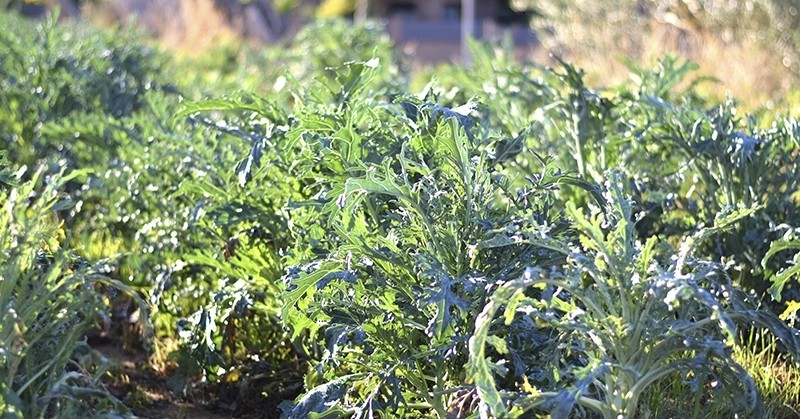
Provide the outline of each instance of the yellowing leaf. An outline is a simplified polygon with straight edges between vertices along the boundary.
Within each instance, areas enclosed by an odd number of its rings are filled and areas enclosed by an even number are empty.
[[[787,307],[779,316],[779,318],[785,321],[790,318],[795,316],[797,311],[800,310],[800,301],[791,301],[787,303]]]
[[[524,375],[522,376],[523,380],[523,383],[521,387],[523,391],[537,397],[541,394],[540,393],[537,388],[531,386],[527,378],[528,377]]]

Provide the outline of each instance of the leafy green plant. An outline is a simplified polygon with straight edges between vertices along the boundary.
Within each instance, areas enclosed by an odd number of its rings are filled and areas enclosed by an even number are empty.
[[[420,76],[421,94],[409,94],[409,74],[379,26],[315,21],[295,39],[262,51],[224,49],[222,57],[235,63],[174,63],[125,34],[57,25],[53,19],[39,25],[0,15],[0,146],[17,165],[42,166],[36,171],[0,170],[0,308],[13,306],[15,315],[2,318],[2,407],[38,417],[56,414],[127,412],[107,395],[97,379],[106,372],[98,355],[80,341],[83,332],[97,323],[131,316],[134,290],[151,303],[156,341],[180,337],[177,351],[158,361],[177,365],[168,383],[177,394],[195,401],[213,399],[235,415],[283,402],[284,417],[353,416],[442,417],[551,415],[626,417],[747,414],[778,385],[752,367],[764,358],[776,368],[773,378],[793,370],[762,354],[797,351],[796,332],[754,303],[745,288],[767,292],[788,305],[784,317],[790,321],[797,308],[793,232],[797,231],[797,121],[743,117],[735,103],[711,104],[696,95],[696,79],[686,79],[695,66],[666,56],[653,71],[629,64],[634,84],[596,90],[578,68],[562,61],[554,69],[515,62],[511,50],[472,42],[473,68],[447,67]],[[782,343],[735,342],[752,328],[763,327]]]
[[[699,231],[685,242],[675,257],[659,260],[656,250],[659,241],[653,237],[643,244],[638,241],[631,204],[623,195],[620,178],[613,174],[608,184],[607,207],[587,217],[570,203],[567,208],[581,233],[580,248],[561,247],[560,251],[568,260],[568,267],[561,272],[532,267],[521,278],[509,281],[496,290],[476,321],[475,335],[470,339],[470,368],[481,402],[495,416],[518,416],[532,409],[543,409],[558,417],[569,415],[574,409],[594,411],[605,417],[635,417],[641,407],[640,400],[650,387],[666,377],[674,376],[686,381],[696,397],[724,400],[734,414],[753,412],[759,405],[758,392],[752,379],[731,355],[738,325],[763,327],[775,334],[795,356],[800,354],[798,334],[773,315],[756,309],[746,294],[735,288],[719,264],[691,259],[692,254],[701,243],[746,216],[750,211],[730,213],[719,217],[714,226]],[[497,380],[505,376],[520,355],[510,356],[514,335],[503,333],[505,327],[525,321],[529,330],[552,330],[553,356],[547,364],[523,362],[525,370],[514,387],[498,385]],[[543,297],[530,296],[530,289],[543,289]],[[541,357],[537,351],[526,356]]]
[[[734,104],[729,103],[707,113],[673,108],[658,118],[668,122],[660,127],[652,126],[648,137],[658,142],[666,140],[665,149],[683,155],[681,168],[683,184],[678,191],[685,200],[674,200],[672,208],[664,208],[664,213],[685,225],[709,224],[716,214],[729,208],[744,207],[761,207],[760,211],[740,222],[712,248],[707,248],[706,252],[719,260],[723,258],[735,261],[730,273],[739,284],[763,293],[770,282],[766,272],[775,270],[780,261],[763,272],[761,264],[772,242],[779,239],[792,225],[797,217],[798,201],[793,195],[800,180],[796,159],[792,157],[798,148],[796,137],[797,123],[792,120],[778,121],[770,129],[756,129],[754,120],[749,120],[746,127],[741,127]],[[677,232],[686,229],[674,224],[667,229]]]
[[[440,67],[429,73],[423,72],[415,78],[428,84],[427,89],[431,91],[437,102],[445,106],[456,106],[475,99],[481,102],[482,106],[479,113],[481,125],[504,136],[515,137],[522,135],[526,139],[533,137],[530,141],[537,141],[536,135],[527,132],[537,115],[552,107],[559,94],[560,88],[555,75],[540,65],[533,63],[520,64],[515,61],[513,48],[509,45],[499,45],[471,40],[467,43],[473,61],[469,68],[456,65]]]
[[[102,291],[132,293],[125,285],[103,275],[103,264],[92,265],[84,259],[73,256],[60,247],[64,237],[63,225],[55,217],[56,212],[69,206],[71,202],[58,192],[64,184],[78,175],[45,177],[43,167],[36,170],[27,181],[23,181],[24,167],[12,174],[5,161],[0,161],[5,185],[0,190],[0,309],[4,314],[0,325],[0,335],[3,345],[0,349],[0,404],[4,417],[72,417],[88,413],[115,412],[127,415],[128,409],[102,387],[98,380],[108,367],[91,356],[82,335],[101,324],[108,317]]]
[[[800,252],[796,252],[790,259],[790,265],[781,269],[770,280],[772,284],[769,289],[770,294],[778,301],[783,299],[783,291],[789,281],[800,276],[800,264],[798,264],[798,259]],[[766,268],[769,261],[776,256],[779,252],[783,252],[795,250],[800,250],[800,240],[793,239],[795,231],[789,230],[784,238],[779,240],[773,241],[762,262],[763,267]]]
[[[34,165],[38,159],[56,155],[67,159],[72,168],[85,168],[97,162],[99,156],[109,160],[119,144],[96,142],[99,138],[92,133],[83,138],[77,138],[68,127],[88,123],[93,125],[129,115],[146,106],[145,98],[148,92],[164,88],[157,75],[164,63],[158,54],[141,44],[124,41],[135,37],[134,33],[121,34],[114,39],[108,34],[91,28],[65,30],[57,26],[55,15],[39,23],[34,23],[2,13],[0,21],[6,30],[0,37],[0,85],[5,93],[0,98],[0,123],[0,139],[10,152],[9,157],[15,162]]]
[[[640,72],[640,91],[594,92],[584,85],[581,73],[565,63],[560,72],[538,68],[541,77],[511,68],[505,83],[534,83],[542,88],[529,99],[511,94],[508,100],[534,104],[525,112],[507,112],[494,103],[457,108],[453,99],[480,96],[486,86],[458,75],[464,86],[450,90],[431,83],[418,98],[371,90],[382,83],[374,61],[350,63],[309,90],[292,80],[288,93],[295,98],[292,114],[275,114],[272,106],[235,100],[211,101],[188,107],[186,113],[221,111],[245,116],[234,129],[227,121],[220,128],[253,143],[252,150],[237,168],[240,186],[257,185],[266,197],[280,190],[286,198],[272,202],[289,226],[291,248],[281,264],[290,267],[280,313],[315,368],[306,376],[307,393],[285,407],[287,416],[324,412],[355,415],[377,410],[407,414],[429,412],[471,412],[478,398],[466,374],[455,367],[463,361],[473,313],[486,303],[490,292],[512,273],[496,274],[488,261],[484,271],[469,276],[490,249],[538,249],[534,225],[519,223],[520,233],[490,236],[467,221],[476,216],[494,226],[530,216],[514,196],[539,197],[544,209],[572,201],[573,218],[580,219],[575,203],[607,202],[585,178],[559,175],[551,161],[538,155],[557,153],[557,164],[598,182],[606,169],[621,166],[633,171],[625,183],[635,190],[637,202],[626,208],[628,220],[654,202],[660,210],[648,213],[650,226],[625,225],[626,240],[647,239],[661,228],[677,246],[679,234],[703,238],[688,246],[682,267],[668,258],[674,253],[666,242],[650,248],[649,260],[667,276],[696,275],[693,295],[687,295],[688,316],[718,316],[714,301],[720,300],[730,318],[761,317],[739,300],[749,300],[728,281],[723,264],[693,262],[689,254],[708,255],[708,232],[725,238],[725,231],[737,228],[764,203],[735,196],[727,202],[717,195],[700,196],[705,226],[724,221],[726,229],[699,226],[670,205],[670,195],[685,194],[695,170],[716,173],[727,166],[698,166],[692,159],[687,166],[662,132],[683,131],[684,124],[713,118],[693,106],[703,103],[697,99],[673,106],[671,95],[691,66],[668,58],[655,76]],[[696,327],[681,323],[681,332],[694,333],[698,341],[683,347],[676,334],[650,335],[653,345],[673,348],[636,366],[669,365],[637,387],[636,398],[619,401],[593,386],[592,395],[606,412],[636,410],[637,400],[662,379],[673,378],[693,383],[686,391],[702,388],[708,376],[684,375],[691,360],[709,359],[708,371],[729,380],[748,376],[728,358],[732,335],[714,334],[719,325],[709,320]],[[515,366],[514,375],[498,366],[503,388],[527,388],[518,381],[528,367],[530,381],[554,387],[577,380],[577,370],[588,366],[574,348],[559,362],[559,353],[571,340],[548,339],[554,326],[541,326],[554,318],[505,324],[503,332],[516,334],[508,351]],[[546,263],[566,279],[581,269],[575,265],[561,273],[558,258],[579,258],[561,232],[556,234]],[[462,130],[467,139],[447,157],[438,144],[448,144],[441,135]],[[263,141],[252,135],[263,131],[263,121],[286,121],[285,128]],[[488,173],[488,186],[472,177],[477,191],[493,190],[481,200],[465,186],[470,173]],[[726,380],[730,387],[699,395],[697,400],[725,400],[740,388]],[[247,221],[277,210],[263,206],[240,212]],[[519,254],[508,251],[503,263],[520,276],[524,263],[511,261]],[[566,312],[584,304],[567,293],[560,305]],[[443,278],[459,278],[447,292],[434,293]],[[674,314],[663,303],[655,317],[664,321]],[[708,333],[716,349],[704,352],[701,337]],[[492,277],[479,293],[468,281]],[[491,72],[491,59],[477,60],[479,71]],[[517,207],[498,212],[497,202],[515,202]],[[765,313],[766,323],[778,332],[781,326]],[[725,217],[731,206],[743,208],[737,216]],[[668,156],[667,164],[653,164],[653,156]],[[565,137],[575,146],[569,153],[562,151]],[[467,165],[456,164],[461,153],[469,156]],[[666,178],[668,183],[654,187],[652,180]],[[545,286],[527,289],[548,294]],[[596,276],[613,274],[597,268]],[[283,157],[287,152],[296,157],[290,162]],[[753,405],[735,405],[743,412]],[[719,186],[733,190],[739,183]]]
[[[777,120],[769,127],[760,127],[755,118],[741,115],[733,101],[706,109],[707,103],[692,92],[704,78],[686,79],[695,66],[672,56],[665,57],[653,71],[630,66],[635,88],[624,86],[599,92],[586,86],[583,73],[567,63],[554,70],[532,67],[522,69],[510,62],[505,72],[492,70],[495,61],[482,59],[491,54],[489,49],[475,48],[477,77],[457,77],[458,85],[443,77],[442,91],[468,92],[481,97],[501,90],[487,80],[506,83],[510,91],[502,93],[504,100],[489,101],[481,113],[489,119],[502,119],[504,126],[524,127],[506,147],[515,149],[515,157],[506,168],[510,177],[520,174],[530,175],[528,166],[535,163],[534,154],[554,156],[557,167],[599,184],[607,170],[620,167],[628,176],[636,211],[645,213],[636,227],[641,238],[664,234],[675,246],[686,235],[695,233],[701,225],[711,225],[718,214],[731,208],[760,207],[760,211],[741,221],[715,243],[709,243],[700,252],[720,262],[733,260],[728,272],[736,282],[763,295],[770,285],[771,272],[776,272],[786,259],[768,260],[769,266],[761,266],[770,244],[790,229],[797,214],[798,201],[795,194],[800,173],[796,165],[797,122],[791,118]],[[514,93],[527,79],[530,92],[542,93],[523,101],[525,113],[508,113],[524,95]],[[558,192],[561,199],[579,204],[588,198],[584,189],[566,189]]]
[[[324,212],[329,228],[336,234],[324,240],[329,253],[309,264],[290,269],[280,315],[296,335],[324,333],[325,348],[307,379],[308,392],[284,410],[287,417],[305,417],[313,412],[364,415],[379,411],[395,414],[433,414],[443,418],[454,411],[467,412],[473,395],[463,368],[470,327],[489,290],[505,278],[519,275],[527,264],[558,265],[559,257],[525,242],[525,235],[564,235],[552,206],[551,190],[559,179],[552,166],[542,161],[538,178],[530,178],[527,189],[514,189],[491,168],[502,161],[501,155],[494,159],[480,150],[494,146],[494,140],[478,141],[479,129],[468,116],[471,106],[452,109],[410,98],[397,98],[388,115],[395,143],[391,154],[354,162],[348,177],[328,191]]]
[[[179,193],[181,198],[198,200],[190,223],[192,234],[210,236],[219,246],[198,247],[183,256],[184,269],[201,268],[208,279],[201,286],[215,298],[205,300],[181,325],[188,348],[181,360],[189,367],[185,372],[192,374],[204,371],[207,377],[214,379],[223,371],[226,377],[234,377],[254,353],[271,365],[303,363],[295,358],[295,351],[275,318],[280,301],[276,295],[287,252],[298,258],[316,250],[313,239],[319,236],[319,214],[316,203],[336,181],[345,179],[347,167],[369,157],[364,151],[370,149],[359,142],[373,142],[377,150],[379,138],[365,127],[365,116],[370,116],[370,103],[363,100],[362,91],[383,70],[376,60],[348,63],[340,74],[325,71],[334,78],[319,77],[315,90],[291,88],[290,92],[298,101],[294,114],[287,114],[280,103],[246,94],[188,104],[180,115],[188,115],[190,119],[225,134],[225,139],[241,144],[244,157],[232,167],[213,169],[205,176],[184,182]],[[234,325],[247,322],[253,326],[240,328]],[[328,145],[330,140],[325,137],[334,137],[335,148]]]
[[[350,168],[388,145],[375,133],[377,119],[371,103],[364,98],[364,88],[384,71],[377,58],[367,62],[347,63],[338,74],[327,71],[333,78],[319,77],[314,89],[300,89],[292,82],[290,93],[298,98],[293,114],[287,114],[280,104],[246,94],[188,104],[183,112],[193,120],[226,134],[225,138],[246,144],[248,151],[233,170],[218,171],[184,184],[181,195],[199,198],[197,216],[192,221],[192,230],[213,236],[222,247],[200,249],[182,259],[190,266],[203,266],[220,280],[209,288],[217,297],[205,304],[186,322],[184,334],[190,349],[188,356],[197,360],[211,378],[216,377],[223,367],[227,378],[255,353],[272,365],[305,363],[290,356],[295,350],[275,321],[280,300],[275,293],[280,282],[286,257],[302,259],[320,250],[317,242],[321,235],[320,200],[336,182],[344,182]],[[243,322],[265,326],[239,328],[233,325]]]

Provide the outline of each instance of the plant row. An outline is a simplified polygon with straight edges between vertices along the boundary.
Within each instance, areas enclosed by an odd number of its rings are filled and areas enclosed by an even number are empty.
[[[136,34],[28,23],[3,15],[2,26],[17,28],[0,34],[0,144],[9,159],[3,165],[2,296],[4,343],[0,369],[4,414],[42,418],[75,409],[128,412],[102,385],[103,365],[82,338],[93,329],[120,337],[129,345],[151,344],[156,361],[177,365],[169,384],[186,398],[234,393],[232,412],[280,407],[286,418],[354,416],[461,417],[699,415],[700,408],[719,417],[769,411],[773,406],[734,355],[744,336],[763,328],[782,343],[774,350],[791,357],[800,351],[797,332],[792,326],[796,298],[800,123],[788,117],[738,115],[735,102],[711,104],[694,94],[690,64],[668,56],[653,70],[632,68],[633,84],[599,91],[585,86],[582,73],[563,61],[554,68],[513,62],[513,54],[499,47],[472,43],[473,67],[450,66],[414,76],[378,27],[315,23],[282,48],[227,57],[260,74],[212,64],[197,76],[177,77],[191,69],[131,40]]]

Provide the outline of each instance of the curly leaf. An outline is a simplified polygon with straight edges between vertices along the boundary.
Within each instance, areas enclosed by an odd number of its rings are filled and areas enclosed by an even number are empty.
[[[800,250],[800,240],[778,240],[773,242],[772,242],[768,251],[765,255],[762,261],[762,267],[766,268],[767,262],[776,254],[781,251],[786,250]]]

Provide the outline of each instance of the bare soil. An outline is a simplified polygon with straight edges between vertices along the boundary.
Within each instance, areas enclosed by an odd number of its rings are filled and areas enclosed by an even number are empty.
[[[201,404],[176,397],[167,384],[168,372],[154,370],[148,364],[147,355],[143,350],[139,351],[125,349],[120,346],[118,341],[104,340],[92,344],[93,348],[105,356],[112,363],[112,374],[105,384],[111,393],[129,407],[138,418],[166,419],[202,419],[274,417],[270,415],[262,415],[252,414],[234,416],[233,414],[224,412],[217,408],[215,400],[209,400],[207,404]]]

